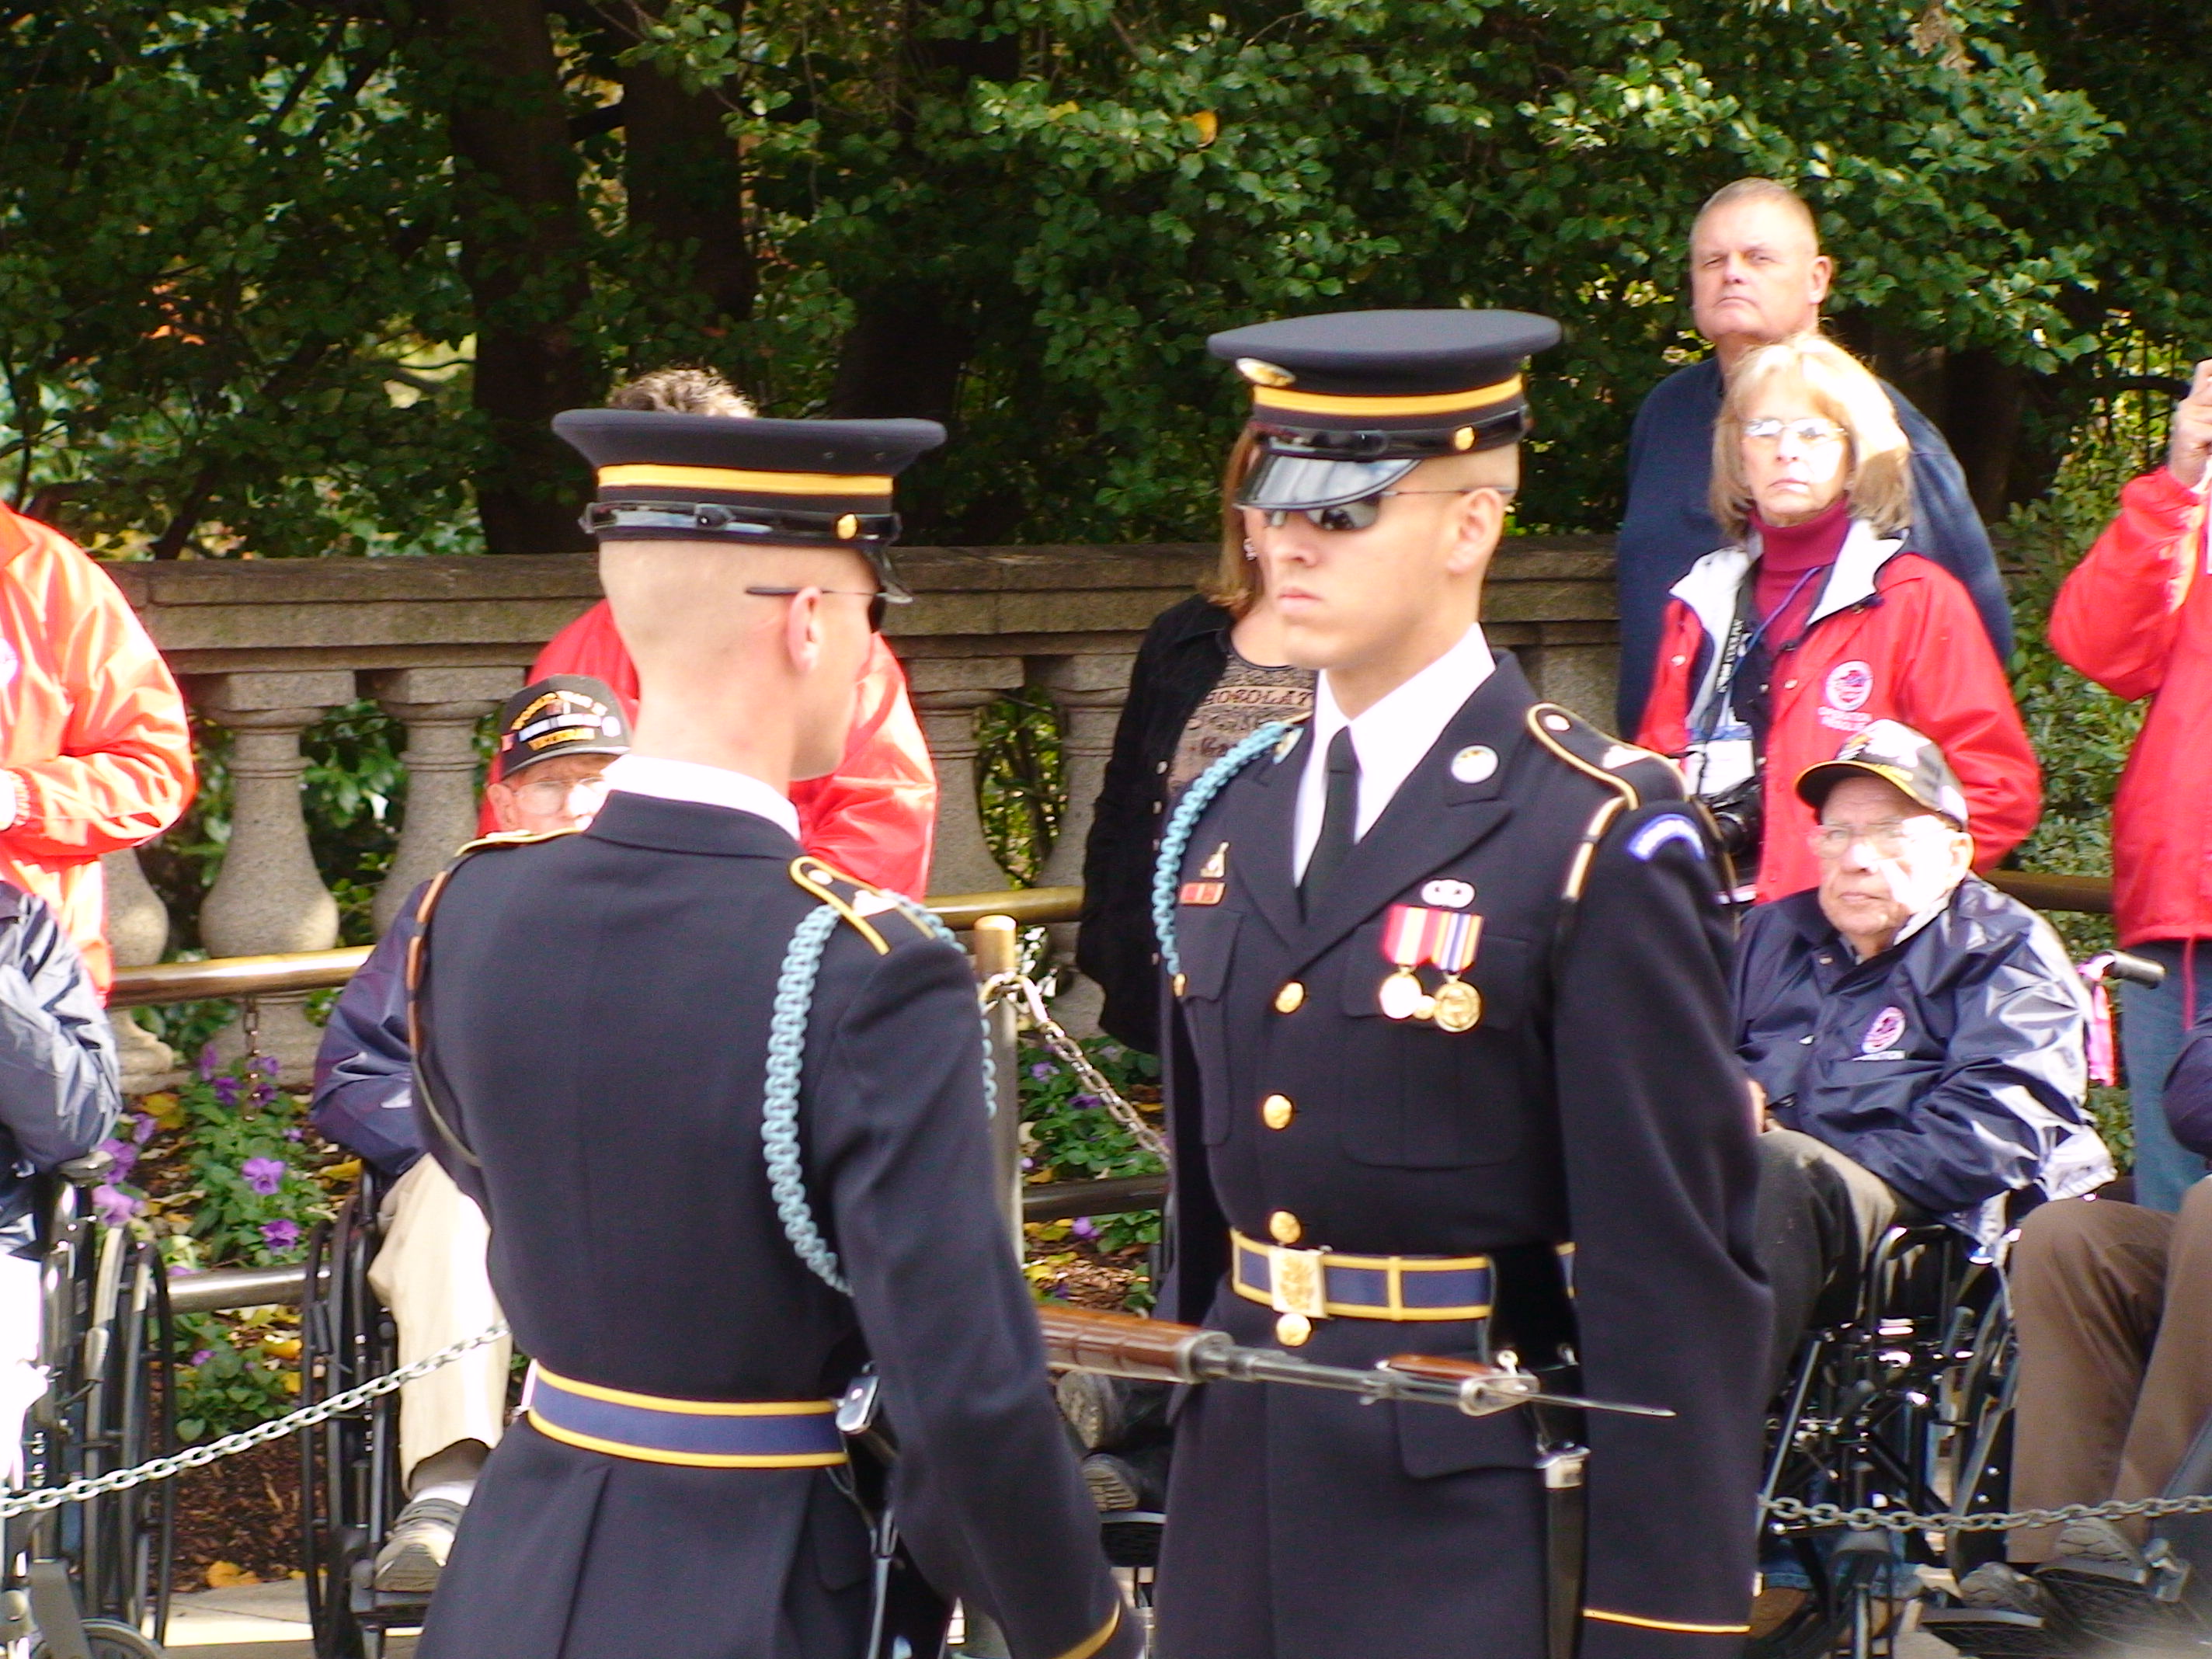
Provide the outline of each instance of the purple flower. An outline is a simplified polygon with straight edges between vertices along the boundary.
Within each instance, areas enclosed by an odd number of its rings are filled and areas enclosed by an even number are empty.
[[[127,1178],[140,1158],[137,1146],[111,1137],[100,1143],[100,1150],[106,1152],[112,1161],[114,1176],[118,1179]]]
[[[143,1147],[159,1129],[158,1121],[149,1114],[139,1112],[133,1115],[131,1139],[134,1145]]]
[[[240,1103],[241,1086],[236,1079],[228,1076],[220,1076],[211,1079],[210,1087],[219,1104],[227,1109],[236,1109]]]
[[[241,1167],[240,1172],[250,1189],[262,1195],[273,1195],[278,1191],[288,1171],[287,1164],[276,1159],[264,1157],[247,1159]]]
[[[1021,1169],[1026,1172],[1035,1168],[1033,1158],[1024,1157],[1021,1161]]]
[[[1071,1097],[1070,1105],[1079,1109],[1095,1109],[1102,1103],[1099,1097],[1094,1095],[1086,1093],[1078,1093]]]
[[[251,1068],[260,1072],[273,1079],[281,1069],[279,1060],[273,1055],[255,1055],[248,1061]]]
[[[289,1141],[298,1142],[303,1139],[304,1131],[296,1126],[284,1130],[284,1138]]]
[[[215,1044],[211,1041],[204,1045],[198,1059],[196,1069],[201,1081],[212,1081],[218,1068],[218,1058]]]
[[[195,1368],[206,1364],[213,1357],[213,1350],[203,1348],[195,1352],[189,1363]]]
[[[1091,1218],[1085,1216],[1077,1218],[1071,1223],[1070,1231],[1072,1235],[1079,1239],[1089,1240],[1096,1238],[1100,1231]]]
[[[120,1227],[139,1214],[142,1206],[138,1200],[107,1183],[102,1183],[93,1188],[92,1200],[94,1210],[100,1221],[108,1225]]]
[[[271,1250],[284,1251],[295,1248],[300,1242],[301,1230],[297,1223],[289,1218],[280,1218],[261,1224],[260,1231],[265,1244]]]
[[[1049,1079],[1054,1074],[1055,1067],[1049,1062],[1040,1061],[1032,1064],[1029,1069],[1030,1076],[1036,1080],[1045,1080]]]

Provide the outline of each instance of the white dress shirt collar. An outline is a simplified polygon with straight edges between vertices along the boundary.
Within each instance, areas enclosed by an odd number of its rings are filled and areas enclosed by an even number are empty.
[[[700,804],[751,813],[769,820],[798,841],[800,825],[792,801],[764,781],[745,774],[708,764],[629,752],[615,758],[605,773],[610,789],[662,799]]]
[[[1494,663],[1482,628],[1477,623],[1450,648],[1354,718],[1346,716],[1336,702],[1326,671],[1319,676],[1307,763],[1300,781],[1295,817],[1293,876],[1302,876],[1318,837],[1326,801],[1327,749],[1338,732],[1349,727],[1360,772],[1355,840],[1364,836],[1466,702],[1492,673]]]

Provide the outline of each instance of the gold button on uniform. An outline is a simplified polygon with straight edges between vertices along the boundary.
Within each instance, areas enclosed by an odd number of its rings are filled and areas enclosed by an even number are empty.
[[[1286,1211],[1278,1211],[1271,1213],[1268,1222],[1270,1234],[1276,1243],[1285,1245],[1295,1244],[1302,1236],[1303,1231],[1302,1224],[1295,1215]]]
[[[1302,983],[1293,981],[1285,984],[1277,993],[1273,1005],[1278,1012],[1286,1014],[1292,1012],[1301,1006],[1305,998],[1305,989]]]
[[[1261,1103],[1261,1114],[1264,1125],[1273,1131],[1286,1128],[1292,1120],[1295,1110],[1293,1103],[1287,1097],[1279,1094],[1271,1094]]]
[[[1175,995],[1181,998],[1185,993],[1187,980],[1186,975],[1178,972],[1173,976],[1172,988]]]
[[[1313,1325],[1308,1316],[1294,1313],[1280,1315],[1276,1322],[1275,1332],[1278,1341],[1285,1347],[1294,1347],[1304,1345],[1310,1340]]]

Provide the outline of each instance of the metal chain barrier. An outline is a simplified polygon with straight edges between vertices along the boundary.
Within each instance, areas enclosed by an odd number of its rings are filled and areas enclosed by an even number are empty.
[[[1908,1511],[1868,1508],[1844,1509],[1833,1504],[1805,1504],[1785,1497],[1769,1500],[1765,1506],[1768,1518],[1792,1524],[1789,1530],[1808,1530],[1841,1527],[1855,1530],[1986,1532],[2063,1524],[2082,1520],[2163,1516],[2212,1512],[2212,1494],[2172,1498],[2149,1498],[2128,1502],[2114,1501],[2095,1505],[2069,1504],[2057,1508],[1970,1514],[1916,1514]]]
[[[502,1322],[413,1363],[287,1415],[146,1463],[94,1477],[82,1477],[58,1486],[11,1492],[0,1498],[0,1519],[54,1509],[170,1478],[279,1438],[351,1411],[507,1335],[509,1328]]]
[[[1054,1057],[1073,1070],[1086,1092],[1092,1094],[1146,1152],[1165,1162],[1170,1155],[1167,1142],[1109,1083],[1076,1041],[1050,1014],[1041,984],[1025,972],[993,975],[979,989],[986,1010],[1004,1000],[1015,1002],[1028,1026]]]

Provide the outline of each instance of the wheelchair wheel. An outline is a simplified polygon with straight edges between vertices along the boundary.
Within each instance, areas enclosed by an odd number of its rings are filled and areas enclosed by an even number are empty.
[[[92,1659],[167,1659],[167,1650],[131,1626],[106,1619],[88,1619],[82,1625]],[[52,1650],[43,1640],[32,1646],[32,1659],[52,1659]]]
[[[398,1396],[390,1394],[302,1434],[302,1565],[317,1659],[377,1659],[386,1626],[420,1624],[422,1603],[378,1595],[369,1582],[374,1559],[402,1502]],[[397,1332],[368,1285],[368,1270],[382,1239],[376,1218],[381,1196],[372,1180],[347,1200],[332,1222],[318,1227],[310,1241],[301,1325],[302,1403],[325,1400],[392,1370],[396,1364]]]
[[[2009,1503],[2018,1372],[2016,1341],[2008,1307],[2002,1295],[1996,1295],[1983,1310],[1957,1383],[1948,1509],[1963,1515],[2002,1511]],[[1979,1565],[2004,1559],[2006,1534],[1999,1531],[1966,1531],[1953,1528],[1945,1536],[1945,1559],[1954,1577],[1961,1577]]]

